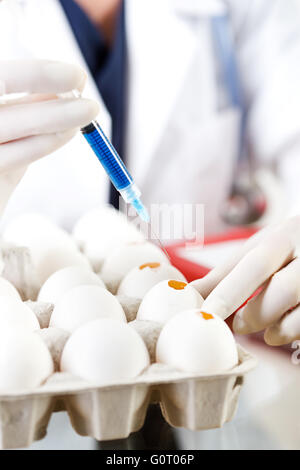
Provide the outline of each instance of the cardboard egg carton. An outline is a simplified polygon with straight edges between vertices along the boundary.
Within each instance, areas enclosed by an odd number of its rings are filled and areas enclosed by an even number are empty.
[[[63,330],[49,327],[49,321],[54,307],[51,303],[35,302],[38,290],[35,273],[28,249],[14,247],[6,244],[0,246],[2,276],[14,284],[37,317],[41,328],[37,333],[43,338],[53,358],[55,373],[42,385],[34,390],[18,391],[12,390],[0,395],[0,449],[28,447],[36,440],[42,439],[46,434],[49,421],[53,412],[67,411],[73,428],[80,435],[93,437],[100,441],[127,438],[131,433],[142,429],[149,403],[159,403],[164,417],[170,425],[195,430],[217,428],[233,418],[237,406],[239,393],[244,381],[245,374],[255,366],[256,360],[238,345],[239,364],[231,370],[217,375],[201,375],[182,372],[155,362],[156,343],[163,325],[153,322],[135,320],[141,300],[117,295],[126,315],[128,323],[143,339],[149,352],[151,364],[140,376],[134,379],[103,386],[90,383],[59,371],[60,358],[69,334]]]
[[[109,385],[92,384],[66,373],[56,372],[41,386],[33,390],[16,392],[12,390],[0,395],[0,449],[28,447],[36,440],[42,439],[46,434],[49,421],[53,411],[67,411],[74,430],[80,435],[93,437],[99,441],[121,439],[142,428],[148,407],[150,403],[159,403],[166,421],[171,425],[192,430],[209,429],[219,427],[233,418],[237,406],[239,393],[244,381],[245,374],[255,366],[256,360],[238,345],[239,364],[231,370],[217,375],[202,375],[178,371],[165,365],[154,363],[154,353],[157,339],[162,328],[160,324],[135,320],[129,323],[143,338],[149,351],[152,363],[141,375],[134,379],[125,380]],[[54,328],[45,328],[37,332],[45,341],[53,358],[56,371],[58,371],[61,354],[69,335],[65,331]],[[44,322],[51,309],[47,303],[43,305],[38,302],[30,302],[30,306]],[[43,309],[48,312],[41,313]]]

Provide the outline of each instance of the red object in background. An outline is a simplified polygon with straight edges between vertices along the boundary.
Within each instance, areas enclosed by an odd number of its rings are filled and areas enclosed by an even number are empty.
[[[205,276],[210,270],[207,266],[201,265],[190,261],[183,257],[179,253],[179,249],[187,246],[185,241],[172,245],[170,245],[165,247],[168,254],[173,265],[181,271],[187,279],[190,282],[194,280]],[[208,237],[207,238],[204,243],[204,246],[214,244],[223,243],[227,241],[240,240],[247,239],[257,232],[257,229],[241,228],[230,230],[224,234]],[[197,243],[189,244],[191,246],[197,247]]]

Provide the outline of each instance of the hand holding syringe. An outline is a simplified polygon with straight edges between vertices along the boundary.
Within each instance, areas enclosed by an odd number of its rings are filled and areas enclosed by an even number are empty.
[[[135,185],[131,176],[114,148],[108,139],[104,134],[100,126],[96,121],[92,121],[90,124],[81,129],[84,136],[108,175],[112,183],[126,202],[132,204],[138,214],[143,221],[149,222],[150,218],[146,209],[143,205],[140,199],[141,192]],[[10,5],[16,31],[16,37],[20,37],[20,44],[26,56],[31,58],[31,50],[25,46],[27,37],[23,30],[24,20],[24,5],[20,2],[12,2]],[[81,98],[80,91],[72,91],[72,98]],[[60,96],[71,94],[63,91]]]
[[[71,140],[79,128],[85,126],[98,114],[99,110],[97,103],[91,100],[70,98],[68,100],[56,99],[58,95],[69,93],[75,88],[83,88],[85,80],[85,74],[80,67],[55,61],[28,59],[24,60],[17,59],[15,60],[0,60],[0,214],[4,209],[11,195],[24,174],[28,166],[33,162],[57,150]]]

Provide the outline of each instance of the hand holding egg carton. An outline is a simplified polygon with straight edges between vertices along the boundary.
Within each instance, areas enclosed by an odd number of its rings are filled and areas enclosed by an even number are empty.
[[[27,446],[45,435],[48,422],[54,410],[67,410],[74,428],[80,435],[88,435],[100,440],[122,439],[141,428],[150,402],[159,402],[166,420],[172,425],[195,429],[207,429],[220,426],[233,417],[244,375],[255,365],[254,359],[237,345],[227,325],[219,318],[201,311],[202,297],[170,263],[166,255],[156,246],[144,241],[140,233],[121,215],[109,208],[100,208],[86,215],[77,223],[72,238],[62,230],[39,216],[26,216],[11,223],[4,233],[4,239],[19,246],[28,245],[36,271],[36,277],[41,287],[36,301],[22,302],[17,290],[6,280],[0,278],[0,401],[0,447],[6,448]],[[36,230],[33,235],[28,227],[28,217]],[[76,249],[74,238],[81,250]]]

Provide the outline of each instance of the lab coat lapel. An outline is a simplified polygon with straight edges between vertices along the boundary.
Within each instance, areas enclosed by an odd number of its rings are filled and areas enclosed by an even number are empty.
[[[168,119],[194,54],[196,40],[189,26],[178,17],[170,4],[169,0],[126,0],[126,21],[128,60],[128,118],[127,141],[127,152],[129,165],[132,157],[137,178],[140,183],[144,180],[152,156],[166,127]],[[136,164],[141,159],[141,165]]]

